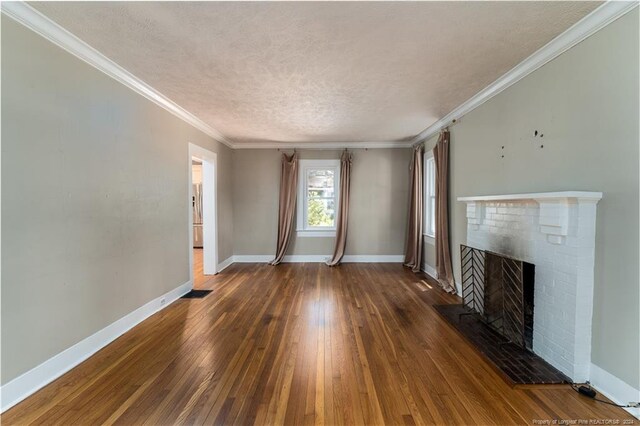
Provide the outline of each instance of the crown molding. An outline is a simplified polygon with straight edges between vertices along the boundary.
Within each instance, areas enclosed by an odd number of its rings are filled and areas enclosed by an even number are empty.
[[[163,108],[214,139],[232,148],[234,144],[218,131],[207,124],[119,65],[61,26],[24,2],[20,1],[2,1],[1,6],[2,13],[33,31],[80,59]]]
[[[465,102],[418,134],[412,139],[411,144],[413,145],[433,137],[444,128],[481,105],[544,65],[633,9],[640,4],[638,0],[632,1],[623,1],[609,0],[576,23],[538,50]]]
[[[350,148],[351,149],[356,149],[397,148],[410,148],[414,142],[410,141],[401,141],[397,142],[389,141],[373,141],[351,142],[334,142],[330,141],[322,142],[267,142],[236,142],[233,146],[234,149],[313,149],[317,150],[340,149]]]

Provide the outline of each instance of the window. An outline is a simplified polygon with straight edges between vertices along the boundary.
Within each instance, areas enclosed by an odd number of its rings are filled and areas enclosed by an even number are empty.
[[[424,234],[432,238],[435,238],[435,208],[436,204],[435,191],[435,163],[432,150],[425,153],[424,165],[425,163],[424,178]]]
[[[299,160],[300,170],[298,185],[299,189],[297,207],[297,230],[299,236],[335,236],[338,202],[340,164],[339,160]]]

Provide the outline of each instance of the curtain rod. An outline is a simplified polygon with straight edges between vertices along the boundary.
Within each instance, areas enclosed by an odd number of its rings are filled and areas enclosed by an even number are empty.
[[[314,147],[309,147],[287,148],[275,148],[278,152],[285,151],[289,151],[298,149],[302,150],[331,151],[336,151],[363,150],[367,151],[370,149],[377,149],[379,148],[361,147],[354,147],[336,148]],[[411,148],[406,146],[396,147],[397,148]],[[266,149],[272,149],[274,148],[264,148]],[[389,149],[395,149],[393,148],[386,148]],[[260,148],[255,148],[258,149]]]
[[[455,126],[453,125],[457,124],[457,119],[452,119],[450,123],[449,121],[449,124],[442,126],[442,127],[438,133],[442,133],[444,131],[449,131],[449,128]]]
[[[450,127],[453,127],[458,122],[457,119],[453,119],[448,124],[441,127],[437,134],[439,134],[443,132],[444,131],[448,131]],[[426,146],[426,142],[431,138],[427,138],[419,142],[412,146],[416,147],[420,145]]]

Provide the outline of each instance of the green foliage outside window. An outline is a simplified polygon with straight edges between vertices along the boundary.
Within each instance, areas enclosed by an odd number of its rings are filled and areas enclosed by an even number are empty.
[[[312,198],[315,197],[322,197],[324,194],[322,190],[309,190],[308,197],[307,224],[310,226],[334,226],[334,212],[327,208],[325,204],[325,199]]]
[[[307,220],[309,226],[333,226],[333,220],[332,216],[328,215],[325,209],[324,203],[318,199],[308,199],[308,213]]]

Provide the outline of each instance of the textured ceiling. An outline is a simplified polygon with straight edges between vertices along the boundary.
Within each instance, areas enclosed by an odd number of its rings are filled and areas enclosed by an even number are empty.
[[[409,139],[465,101],[598,6],[598,2],[531,2],[114,2],[36,2],[30,4],[236,143],[261,141],[278,142],[315,142],[400,141]]]

